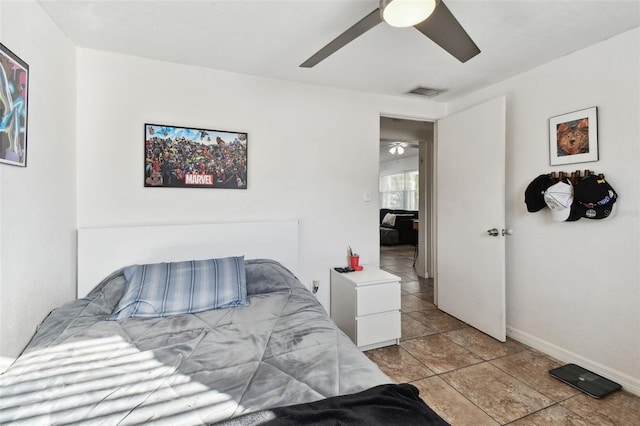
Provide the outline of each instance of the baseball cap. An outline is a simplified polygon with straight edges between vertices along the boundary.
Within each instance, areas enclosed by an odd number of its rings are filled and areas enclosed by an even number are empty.
[[[612,215],[615,202],[617,201],[618,195],[608,182],[603,177],[595,175],[590,175],[583,178],[576,183],[574,194],[574,204],[572,208],[571,216],[582,217],[590,219],[601,219],[606,218]]]
[[[564,221],[568,219],[570,214],[574,198],[574,193],[572,185],[567,179],[563,181],[560,181],[549,187],[544,194],[544,200],[546,204],[552,211],[552,219],[556,221]]]
[[[544,192],[552,185],[552,181],[548,174],[542,174],[535,178],[528,186],[525,191],[525,204],[526,202],[528,212],[536,212],[547,206],[544,199]]]

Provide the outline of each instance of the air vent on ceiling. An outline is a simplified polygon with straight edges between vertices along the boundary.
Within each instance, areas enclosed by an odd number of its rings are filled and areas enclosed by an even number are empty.
[[[419,86],[412,90],[406,93],[409,94],[413,94],[422,96],[429,97],[429,98],[434,97],[445,91],[445,90],[441,89],[437,89],[424,87]]]

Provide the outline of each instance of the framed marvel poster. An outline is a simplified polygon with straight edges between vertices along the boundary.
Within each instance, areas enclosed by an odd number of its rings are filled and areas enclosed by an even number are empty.
[[[29,66],[16,55],[0,43],[0,95],[1,99],[0,106],[0,162],[17,166],[26,167],[27,149],[27,106],[29,78]]]
[[[145,161],[144,187],[220,188],[247,189],[247,149],[248,135],[245,133],[145,123]]]

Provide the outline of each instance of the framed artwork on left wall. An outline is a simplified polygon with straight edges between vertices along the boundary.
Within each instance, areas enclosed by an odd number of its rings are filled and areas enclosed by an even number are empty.
[[[17,166],[26,167],[27,149],[27,120],[28,110],[27,106],[29,75],[29,65],[21,59],[5,46],[0,43],[0,125],[0,162]]]

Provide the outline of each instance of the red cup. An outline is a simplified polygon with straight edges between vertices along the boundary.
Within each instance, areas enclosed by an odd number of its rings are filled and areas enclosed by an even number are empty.
[[[358,270],[359,268],[359,256],[349,256],[350,260],[350,266],[355,269]]]

